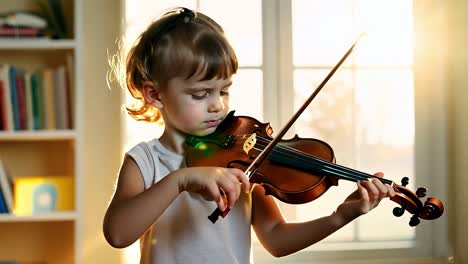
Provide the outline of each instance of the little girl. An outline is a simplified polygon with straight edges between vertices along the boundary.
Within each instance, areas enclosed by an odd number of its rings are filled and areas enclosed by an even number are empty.
[[[120,170],[117,187],[105,216],[103,230],[107,241],[113,246],[119,248],[127,247],[139,239],[141,244],[141,263],[251,263],[251,225],[262,245],[274,256],[279,257],[299,251],[325,238],[357,217],[376,207],[382,198],[395,195],[393,189],[377,180],[358,182],[357,189],[331,215],[303,223],[286,223],[274,199],[265,195],[262,185],[251,185],[244,172],[234,168],[212,167],[186,167],[184,163],[185,140],[188,135],[205,136],[213,132],[228,113],[231,78],[237,71],[238,64],[235,52],[227,40],[221,27],[206,15],[184,8],[175,8],[153,23],[142,33],[129,53],[126,62],[126,85],[133,97],[141,103],[139,107],[128,109],[128,113],[137,120],[163,121],[165,126],[163,134],[160,138],[138,144],[127,152]],[[214,224],[207,219],[216,207],[223,211],[227,208],[231,209],[227,216]]]

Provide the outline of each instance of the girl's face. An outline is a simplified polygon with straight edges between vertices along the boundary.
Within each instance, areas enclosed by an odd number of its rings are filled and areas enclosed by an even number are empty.
[[[205,81],[197,81],[197,76],[187,80],[180,78],[171,79],[168,83],[168,87],[161,89],[159,96],[162,106],[160,109],[164,117],[166,130],[176,130],[187,134],[201,136],[207,135],[215,131],[216,128],[225,117],[229,110],[229,89],[232,83],[231,78],[223,79],[213,79]]]

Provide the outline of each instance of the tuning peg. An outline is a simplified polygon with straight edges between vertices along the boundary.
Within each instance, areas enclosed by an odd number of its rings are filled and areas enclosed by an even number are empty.
[[[407,177],[403,177],[401,180],[401,185],[405,187],[406,186],[407,186],[409,182],[409,178]]]
[[[395,207],[393,210],[393,215],[397,217],[399,217],[403,215],[405,211],[405,209],[401,207],[402,208],[398,207]]]
[[[419,197],[417,198],[422,198],[426,196],[427,189],[423,187],[419,187],[416,192],[416,195]]]
[[[412,227],[417,226],[420,222],[420,221],[417,215],[415,213],[411,218],[409,224]]]
[[[395,207],[393,210],[393,215],[397,217],[399,217],[403,215],[405,211],[406,203],[404,200],[401,206],[402,207]]]

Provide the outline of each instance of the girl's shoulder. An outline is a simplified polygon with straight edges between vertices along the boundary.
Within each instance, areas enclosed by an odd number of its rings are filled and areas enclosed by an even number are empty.
[[[132,158],[136,163],[139,168],[144,180],[145,184],[145,189],[150,187],[154,181],[156,177],[156,173],[158,165],[157,162],[159,158],[159,154],[157,150],[154,146],[158,144],[154,141],[159,141],[156,139],[148,141],[139,143],[130,148],[126,153],[126,155]]]
[[[154,139],[147,141],[143,141],[137,144],[130,149],[127,153],[136,152],[144,153],[148,154],[150,153],[169,158],[179,159],[183,157],[182,155],[175,153],[168,149],[163,145],[161,143],[158,138],[154,138]]]
[[[139,143],[130,149],[126,154],[135,160],[141,172],[145,182],[145,188],[149,188],[154,183],[161,179],[171,171],[181,168],[184,164],[184,159],[183,155],[177,154],[164,147],[158,139],[153,139],[149,141]]]

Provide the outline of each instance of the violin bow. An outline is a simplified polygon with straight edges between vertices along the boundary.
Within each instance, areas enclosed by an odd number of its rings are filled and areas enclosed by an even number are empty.
[[[280,131],[269,143],[259,154],[254,160],[247,168],[244,173],[246,174],[249,179],[255,172],[278,142],[279,142],[289,129],[308,106],[322,89],[329,80],[348,57],[352,52],[360,39],[366,35],[366,33],[362,32],[357,39],[339,61],[328,74],[320,84],[309,97],[300,108]],[[216,210],[208,217],[212,223],[215,223],[220,216],[225,217],[230,211],[228,207],[225,211],[221,211],[218,207]]]

